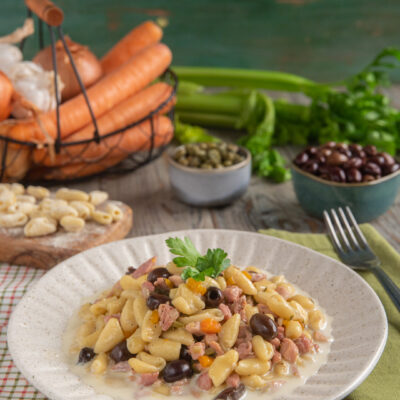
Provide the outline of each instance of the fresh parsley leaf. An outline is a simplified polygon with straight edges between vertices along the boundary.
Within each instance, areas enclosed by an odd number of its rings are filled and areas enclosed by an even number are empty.
[[[166,242],[172,253],[179,256],[173,259],[174,263],[179,267],[186,267],[181,276],[184,280],[192,278],[198,281],[204,281],[206,276],[209,276],[215,278],[223,271],[230,266],[230,261],[227,257],[227,253],[223,250],[219,248],[215,249],[208,249],[206,255],[202,256],[198,252],[189,238],[185,237],[184,240],[177,238],[169,238]]]
[[[185,237],[184,240],[177,238],[170,238],[166,240],[167,245],[170,249],[170,253],[180,256],[173,259],[173,262],[179,267],[190,266],[195,267],[197,260],[200,256],[200,254],[197,250],[194,245],[188,237]]]
[[[209,276],[213,277],[217,277],[220,273],[230,265],[230,260],[226,258],[228,254],[218,247],[217,249],[208,249],[207,254],[201,257],[197,260],[196,268],[200,271],[205,271],[211,267],[213,269],[213,273]]]

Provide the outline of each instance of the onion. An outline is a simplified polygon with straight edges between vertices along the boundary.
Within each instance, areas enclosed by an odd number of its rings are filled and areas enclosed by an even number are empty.
[[[13,87],[11,82],[7,76],[2,72],[0,70],[0,121],[2,121],[8,117],[11,111],[11,103],[13,92]]]
[[[74,61],[81,79],[85,87],[89,87],[101,77],[102,73],[101,66],[97,58],[87,47],[74,42],[66,35],[65,39]],[[81,92],[79,84],[72,67],[68,56],[64,48],[63,44],[60,39],[56,44],[56,55],[58,75],[65,86],[62,92],[62,99],[66,100],[76,95]],[[42,50],[34,57],[33,61],[41,66],[46,70],[53,70],[52,53],[50,45]]]

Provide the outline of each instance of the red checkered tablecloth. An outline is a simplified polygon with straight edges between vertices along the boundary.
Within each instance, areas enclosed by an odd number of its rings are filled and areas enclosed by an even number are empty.
[[[30,399],[45,400],[46,398],[32,386],[28,382],[15,367],[8,349],[7,342],[7,329],[10,316],[15,307],[26,292],[30,288],[43,276],[44,271],[31,268],[11,266],[0,264],[0,399],[19,399],[17,400]]]

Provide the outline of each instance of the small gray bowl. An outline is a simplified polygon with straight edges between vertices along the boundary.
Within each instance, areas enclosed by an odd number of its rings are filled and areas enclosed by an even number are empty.
[[[251,153],[246,149],[240,146],[240,151],[246,158],[239,163],[232,166],[219,169],[205,170],[197,168],[182,166],[173,159],[173,155],[181,146],[167,154],[169,169],[170,182],[175,195],[183,202],[195,206],[206,207],[228,205],[243,195],[246,191],[250,181],[251,175]]]

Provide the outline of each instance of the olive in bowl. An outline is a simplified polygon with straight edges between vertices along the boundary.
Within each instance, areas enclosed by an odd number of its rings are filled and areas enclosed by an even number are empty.
[[[400,166],[388,153],[379,153],[374,146],[363,146],[356,144],[350,144],[329,142],[318,147],[314,146],[308,148],[302,152],[293,160],[292,173],[294,189],[299,203],[307,213],[322,219],[323,211],[328,209],[349,206],[352,210],[358,222],[366,222],[374,219],[386,212],[394,202],[400,186]]]
[[[235,145],[223,143],[196,143],[178,147],[167,155],[171,187],[178,199],[187,204],[204,207],[228,205],[240,197],[246,192],[251,176],[251,155],[247,149]]]

